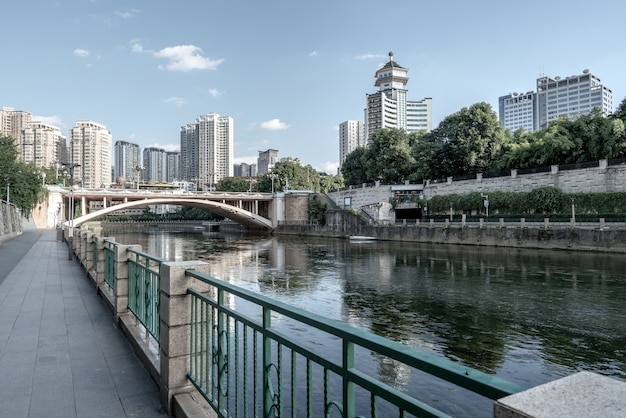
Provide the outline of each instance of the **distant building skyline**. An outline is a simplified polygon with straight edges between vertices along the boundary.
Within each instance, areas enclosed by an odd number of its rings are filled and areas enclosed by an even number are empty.
[[[113,182],[117,183],[120,178],[129,183],[136,183],[139,179],[140,172],[138,173],[137,167],[141,167],[141,150],[139,144],[121,140],[115,141],[115,148],[114,152],[115,156],[114,174]]]
[[[266,174],[270,172],[276,162],[278,162],[278,150],[273,149],[269,149],[265,151],[259,151],[258,155],[257,164],[257,174],[258,176]]]
[[[408,101],[406,86],[409,80],[408,69],[402,67],[393,60],[393,52],[389,52],[389,61],[375,72],[375,85],[380,90],[372,94],[366,94],[365,123],[365,136],[369,140],[374,131],[381,129],[398,129],[410,133],[424,131],[428,132],[432,130],[432,98],[425,98],[420,101]]]
[[[74,183],[85,188],[96,188],[107,187],[111,184],[112,152],[112,135],[104,125],[90,120],[81,120],[76,122],[76,126],[71,129],[69,140],[70,144],[69,155],[69,162],[74,165],[73,174]]]
[[[364,147],[366,144],[365,127],[363,121],[355,120],[348,120],[339,124],[339,169],[343,164],[348,154],[349,154],[359,147]]]
[[[180,139],[181,143],[181,153],[180,158],[182,173],[182,179],[196,183],[199,188],[212,190],[217,182],[224,178],[233,176],[234,151],[234,121],[232,117],[222,116],[213,112],[208,114],[199,116],[193,124],[188,124],[181,127]]]
[[[609,116],[613,113],[612,91],[601,83],[600,79],[588,70],[583,70],[582,74],[564,78],[542,76],[536,79],[536,92],[531,91],[524,93],[511,93],[499,97],[499,120],[504,129],[515,131],[522,128],[528,131],[544,130],[552,122],[564,116],[571,119],[579,115],[589,114],[594,108],[598,108],[603,116]]]

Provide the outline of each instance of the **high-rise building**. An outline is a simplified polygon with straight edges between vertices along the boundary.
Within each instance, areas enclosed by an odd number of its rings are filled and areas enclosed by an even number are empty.
[[[74,184],[80,185],[85,188],[95,188],[106,187],[111,183],[112,149],[112,136],[105,126],[96,122],[88,120],[81,120],[76,122],[76,126],[70,130],[70,138],[69,163],[74,164],[73,173]]]
[[[430,131],[432,127],[432,98],[425,98],[420,101],[408,101],[406,86],[409,80],[408,75],[408,69],[402,67],[393,60],[393,53],[389,52],[389,62],[375,72],[375,86],[379,88],[378,92],[366,95],[365,122],[365,134],[368,140],[374,131],[381,129],[397,129],[409,132]]]
[[[115,142],[114,151],[115,149],[115,159],[113,180],[116,182],[123,181],[131,183],[139,181],[139,172],[138,168],[141,167],[141,150],[138,144],[120,140]]]
[[[146,147],[143,151],[143,181],[153,183],[163,183],[167,181],[167,154],[164,149],[156,147]]]
[[[223,117],[214,112],[198,117],[194,124],[189,124],[181,127],[181,174],[184,180],[195,182],[199,188],[213,189],[216,183],[224,178],[233,176],[234,122],[231,117]]]
[[[16,144],[19,150],[21,150],[21,143],[23,136],[22,134],[24,129],[27,128],[32,119],[32,114],[24,111],[17,111],[10,107],[2,107],[0,110],[0,135],[7,135],[12,137]]]
[[[41,122],[31,122],[22,131],[20,145],[20,149],[22,157],[25,162],[32,163],[38,167],[49,168],[56,167],[57,164],[62,163],[66,161],[66,136],[62,134],[58,127]]]
[[[536,92],[528,92],[524,94],[513,93],[499,97],[499,118],[503,127],[513,131],[522,128],[529,130],[539,130],[547,128],[550,122],[554,121],[563,116],[571,119],[579,115],[589,114],[594,108],[599,109],[602,115],[607,116],[613,113],[612,94],[611,90],[602,84],[600,79],[585,69],[581,75],[574,75],[566,78],[541,76],[536,81]]]
[[[166,154],[166,181],[169,183],[179,180],[181,178],[180,173],[180,152],[176,151],[167,151]]]
[[[541,77],[537,79],[536,123],[538,129],[545,129],[550,122],[564,116],[571,118],[579,114],[588,114],[595,108],[599,109],[604,116],[609,116],[613,111],[611,90],[601,84],[600,79],[592,74],[588,70],[584,70],[582,75],[575,75],[562,79],[558,77],[553,78]]]
[[[257,160],[257,175],[262,175],[270,172],[276,162],[278,162],[278,150],[270,149],[264,151],[260,151]]]
[[[536,129],[534,114],[535,99],[536,97],[534,92],[530,91],[526,93],[512,93],[499,97],[499,118],[502,125],[505,129],[509,129],[515,131],[521,128],[527,131],[532,131]]]
[[[198,134],[199,132],[196,124],[188,124],[181,127],[180,136],[181,149],[180,156],[180,178],[187,181],[197,181],[198,173]]]
[[[362,121],[352,120],[347,120],[339,125],[339,155],[340,157],[339,162],[340,168],[349,153],[360,147],[364,147],[366,145],[364,124]]]
[[[234,176],[237,177],[256,177],[257,175],[256,164],[252,164],[242,163],[240,164],[235,164],[234,167]]]

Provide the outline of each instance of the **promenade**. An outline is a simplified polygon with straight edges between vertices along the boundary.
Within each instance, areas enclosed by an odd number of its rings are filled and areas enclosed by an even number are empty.
[[[168,417],[159,401],[159,390],[134,353],[130,345],[78,263],[68,260],[68,249],[65,243],[56,240],[56,230],[28,230],[16,238],[0,243],[0,417],[20,418],[53,417]]]

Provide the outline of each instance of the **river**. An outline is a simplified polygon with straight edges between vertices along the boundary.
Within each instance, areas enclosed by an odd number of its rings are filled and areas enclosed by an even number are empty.
[[[623,255],[612,254],[485,247],[453,246],[378,241],[357,243],[339,239],[268,237],[163,231],[126,232],[120,228],[102,232],[125,244],[141,244],[144,251],[173,261],[209,260],[212,276],[330,318],[341,320],[374,333],[447,358],[528,387],[534,386],[584,369],[626,381],[626,262]],[[447,411],[453,415],[477,416],[480,405],[463,413],[457,410]]]

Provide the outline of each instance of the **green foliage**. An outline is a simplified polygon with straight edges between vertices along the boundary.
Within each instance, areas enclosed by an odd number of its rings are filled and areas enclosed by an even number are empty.
[[[18,158],[19,152],[12,138],[8,136],[0,136],[0,196],[3,200],[7,200],[7,184],[10,203],[14,204],[28,217],[30,212],[45,196],[45,191],[42,186],[42,178],[40,169],[31,164],[25,163]]]
[[[215,186],[216,191],[233,192],[247,192],[251,190],[251,182],[243,178],[237,177],[229,177],[221,179]]]
[[[325,216],[327,208],[327,204],[321,201],[319,198],[315,197],[309,201],[308,208],[308,214],[310,222],[315,223],[321,225],[325,225]]]
[[[344,180],[342,176],[338,175],[320,175],[320,188],[319,192],[324,194],[332,190],[340,189],[344,187]]]
[[[530,207],[534,208],[536,212],[549,214],[552,213],[556,213],[560,211],[563,205],[564,194],[557,187],[542,187],[533,190],[528,193],[528,200]]]
[[[445,118],[436,129],[424,135],[413,150],[413,154],[417,162],[417,170],[423,178],[439,178],[481,172],[488,172],[501,155],[503,146],[509,139],[506,133],[502,129],[496,114],[486,102],[475,104]]]
[[[527,216],[540,215],[544,216],[557,215],[569,217],[571,213],[571,205],[575,205],[576,216],[601,216],[608,217],[626,214],[626,192],[571,193],[567,194],[554,187],[542,187],[529,192],[504,192],[500,191],[488,193],[490,214],[500,216]],[[456,194],[435,196],[427,202],[421,202],[422,206],[427,206],[429,215],[447,215],[452,207],[454,213],[464,213],[470,215],[480,215],[485,214],[484,201],[485,197],[478,192],[461,195]]]
[[[273,183],[273,191],[278,192],[288,190],[310,190],[318,192],[321,188],[321,182],[319,173],[310,165],[304,166],[297,162],[293,161],[277,162],[272,169],[271,173],[267,173],[257,178],[257,190],[261,192],[271,192]]]
[[[423,134],[407,134],[400,131],[384,129],[375,132],[367,147],[357,149],[348,155],[341,169],[346,184],[355,185],[379,180],[385,182],[414,181],[484,173],[576,163],[626,156],[626,98],[612,116],[606,119],[598,109],[572,119],[562,118],[551,123],[545,130],[529,132],[519,130],[513,133],[502,129],[496,114],[487,103],[478,103],[463,109],[445,118],[433,131]]]

